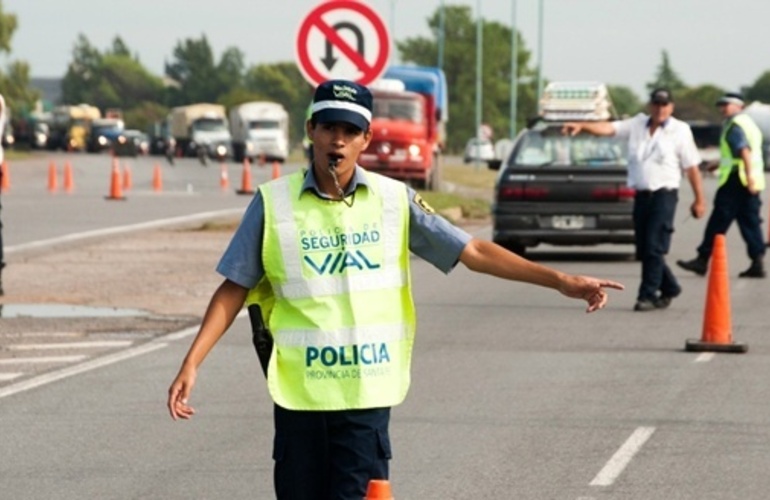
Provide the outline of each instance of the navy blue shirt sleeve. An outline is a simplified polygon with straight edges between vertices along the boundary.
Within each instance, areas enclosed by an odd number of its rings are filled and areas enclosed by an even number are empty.
[[[466,232],[452,224],[442,217],[429,210],[427,212],[417,201],[416,193],[412,188],[407,188],[409,199],[410,218],[409,239],[409,248],[411,252],[430,263],[443,272],[448,273],[455,267],[463,250],[472,237]]]
[[[726,139],[734,158],[740,158],[740,151],[745,148],[750,148],[746,135],[741,127],[732,123],[727,133]]]

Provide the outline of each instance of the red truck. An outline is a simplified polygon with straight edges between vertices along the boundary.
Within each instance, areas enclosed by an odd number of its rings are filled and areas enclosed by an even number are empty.
[[[446,81],[443,71],[438,68],[403,66],[393,66],[386,70],[383,79],[370,86],[374,97],[371,127],[373,135],[370,145],[359,157],[359,164],[364,168],[408,183],[417,189],[438,190],[440,180],[439,167],[441,153],[444,145],[447,116],[447,102]]]

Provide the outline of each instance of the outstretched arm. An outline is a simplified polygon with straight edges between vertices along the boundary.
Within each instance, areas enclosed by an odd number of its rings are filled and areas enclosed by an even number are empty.
[[[175,420],[179,418],[188,419],[195,413],[195,409],[188,405],[188,399],[196,380],[197,370],[209,352],[230,326],[243,306],[248,290],[226,279],[218,288],[212,297],[203,319],[200,329],[185,358],[178,374],[170,387],[167,404],[172,418]]]
[[[602,308],[606,305],[608,297],[605,288],[624,289],[622,284],[612,281],[583,276],[570,275],[530,261],[515,254],[492,242],[473,238],[465,247],[460,256],[460,261],[471,270],[510,280],[530,283],[555,289],[567,297],[581,299],[587,302],[587,312],[592,312]]]

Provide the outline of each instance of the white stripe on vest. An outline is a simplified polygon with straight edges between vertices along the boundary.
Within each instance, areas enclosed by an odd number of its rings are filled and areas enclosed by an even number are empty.
[[[385,343],[401,341],[407,338],[406,326],[402,324],[389,324],[387,325],[376,325],[342,329],[330,331],[324,331],[322,337],[317,329],[280,329],[280,343],[282,347],[300,347],[317,346],[321,337],[326,345],[350,345],[372,343]]]

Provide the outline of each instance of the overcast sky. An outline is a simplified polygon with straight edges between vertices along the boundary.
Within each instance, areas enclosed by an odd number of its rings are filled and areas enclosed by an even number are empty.
[[[641,96],[660,62],[662,50],[668,50],[673,67],[687,84],[713,83],[732,90],[752,83],[766,70],[770,70],[770,0],[544,0],[543,72],[549,80],[596,80],[629,86]],[[218,57],[226,47],[235,46],[245,52],[247,64],[295,60],[294,45],[300,23],[320,1],[314,0],[2,0],[3,11],[17,14],[19,27],[12,40],[12,58],[29,61],[33,77],[64,76],[78,32],[84,34],[100,51],[107,49],[118,34],[149,70],[159,75],[178,41],[206,34]],[[368,4],[381,15],[397,40],[429,34],[426,20],[441,4],[441,0],[367,0]],[[512,21],[512,4],[517,3],[517,26],[536,60],[539,0],[480,0],[482,16],[510,25]],[[468,4],[475,11],[480,2],[446,0],[446,4]],[[475,63],[469,60],[469,70],[475,69]]]

